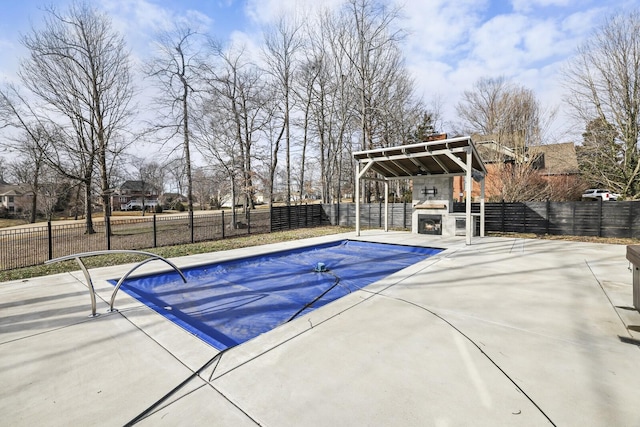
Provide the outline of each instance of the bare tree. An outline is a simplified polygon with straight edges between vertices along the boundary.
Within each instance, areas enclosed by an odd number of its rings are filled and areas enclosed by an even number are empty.
[[[44,215],[47,220],[51,221],[55,210],[68,188],[68,184],[60,174],[49,165],[43,163],[41,159],[35,158],[24,157],[14,161],[9,164],[9,168],[13,177],[17,183],[22,184],[33,194],[30,206],[23,206],[23,214],[28,215],[31,223],[35,222],[38,213]]]
[[[6,171],[6,165],[8,164],[6,159],[2,157],[0,157],[0,183],[5,182],[6,176],[5,169]]]
[[[156,194],[157,197],[161,195],[164,185],[165,170],[158,162],[151,160],[147,160],[142,157],[132,155],[129,159],[127,170],[129,176],[132,180],[137,181],[136,188],[141,194],[141,204],[142,216],[145,216],[147,209],[148,194]]]
[[[203,167],[199,167],[194,169],[194,175],[193,179],[194,183],[194,193],[200,210],[207,210],[216,203],[211,203],[215,198],[217,191],[217,183],[214,177]]]
[[[280,149],[280,145],[286,128],[281,124],[285,121],[281,118],[275,119],[276,115],[280,112],[275,96],[277,92],[272,85],[265,85],[265,116],[273,118],[265,121],[265,125],[262,130],[262,134],[269,144],[268,151],[268,155],[265,156],[267,164],[267,172],[264,174],[263,181],[267,190],[269,201],[269,207],[273,206],[275,195],[275,182],[278,166],[278,156]]]
[[[65,14],[52,7],[48,8],[43,30],[35,30],[21,39],[30,56],[23,62],[19,74],[23,83],[45,108],[38,111],[39,120],[56,124],[55,144],[49,144],[44,153],[48,163],[70,178],[82,181],[85,187],[85,206],[90,210],[92,194],[92,177],[97,168],[100,179],[101,194],[105,215],[110,215],[109,164],[124,148],[117,143],[117,136],[125,130],[132,117],[130,105],[133,95],[128,54],[123,38],[113,29],[109,17],[86,4],[73,3]],[[86,217],[86,233],[93,233],[91,213],[88,209]],[[51,112],[47,117],[45,111]]]
[[[344,28],[350,30],[341,41],[342,50],[350,60],[354,73],[352,82],[359,94],[359,101],[358,112],[361,123],[361,149],[371,149],[374,145],[371,126],[375,116],[384,112],[384,103],[385,97],[389,92],[390,77],[400,69],[400,60],[398,43],[403,39],[403,33],[392,26],[399,16],[399,8],[390,8],[375,0],[348,0],[343,16]]]
[[[404,32],[394,26],[399,16],[399,9],[374,0],[348,0],[339,18],[339,33],[337,41],[341,51],[349,60],[351,73],[345,76],[350,84],[357,92],[358,101],[354,110],[360,121],[360,149],[370,149],[387,144],[380,120],[385,120],[390,110],[390,96],[393,92],[393,85],[396,79],[406,75],[403,69],[399,45],[404,36]],[[365,200],[370,201],[371,193],[370,181],[366,183],[363,195]]]
[[[550,192],[549,183],[539,173],[535,165],[535,160],[531,159],[526,161],[516,162],[494,163],[495,168],[486,178],[487,193],[494,195],[491,201],[519,202],[524,201],[542,201],[547,200],[550,196]]]
[[[219,61],[217,65],[208,68],[207,81],[207,91],[199,111],[201,115],[197,120],[198,134],[197,142],[200,151],[213,167],[223,169],[231,185],[232,211],[236,225],[235,208],[237,195],[242,194],[245,211],[254,207],[253,160],[254,143],[258,140],[258,134],[264,126],[267,117],[265,114],[264,87],[258,68],[253,64],[245,60],[245,48],[230,46],[226,51],[213,45],[215,54]]]
[[[565,75],[568,92],[567,101],[586,128],[583,154],[587,152],[593,157],[587,170],[594,183],[602,183],[630,199],[640,199],[640,153],[638,147],[640,130],[640,10],[618,14],[611,17],[585,42],[578,48],[576,56],[566,66]],[[594,176],[600,168],[604,173]]]
[[[279,88],[282,116],[282,128],[284,133],[285,149],[286,189],[286,202],[289,206],[291,199],[291,115],[293,97],[292,86],[297,64],[296,59],[297,54],[303,46],[300,34],[301,23],[281,17],[274,27],[264,33],[264,57],[267,67],[266,71],[271,75]]]
[[[496,78],[480,78],[475,84],[473,89],[464,91],[461,101],[457,104],[456,109],[458,114],[462,120],[462,130],[466,133],[476,133],[494,140],[499,144],[515,150],[518,155],[522,157],[526,155],[526,147],[541,144],[543,137],[542,133],[547,123],[553,119],[554,112],[545,115],[537,99],[531,90],[522,86],[510,83],[503,77]]]
[[[180,158],[172,158],[163,164],[163,167],[166,171],[170,179],[169,183],[165,182],[166,186],[172,190],[175,190],[180,196],[184,196],[184,190],[186,186],[186,180],[185,165],[184,161]]]
[[[48,136],[43,128],[34,128],[27,126],[27,131],[22,134],[22,143],[18,146],[22,159],[13,163],[14,175],[19,178],[19,182],[27,185],[32,193],[29,222],[35,224],[38,210],[38,201],[41,190],[41,175],[46,166],[44,151],[40,148],[48,145]],[[48,173],[49,179],[55,174]]]
[[[216,55],[221,61],[217,70],[211,70],[209,83],[208,104],[206,110],[210,113],[205,115],[205,119],[211,119],[212,106],[218,110],[214,114],[221,120],[225,120],[229,126],[221,126],[218,131],[226,133],[228,138],[235,138],[237,142],[236,146],[239,151],[240,162],[241,190],[244,195],[243,206],[247,209],[253,209],[255,188],[253,183],[254,175],[253,165],[255,144],[258,140],[258,133],[262,131],[266,121],[272,118],[266,108],[265,85],[260,71],[256,65],[247,61],[244,47],[237,48],[232,46],[225,51],[217,48]]]
[[[15,162],[13,166],[22,183],[28,183],[33,194],[31,208],[30,207],[31,216],[29,220],[32,224],[36,221],[39,187],[39,177],[45,158],[44,151],[50,142],[48,133],[42,124],[34,118],[34,112],[30,109],[25,100],[20,94],[15,86],[9,85],[0,91],[0,114],[5,118],[7,126],[11,126],[18,130],[18,136],[9,136],[5,148],[19,154],[25,161],[21,162],[23,167],[17,167]],[[28,173],[22,174],[26,166]]]
[[[159,87],[159,94],[156,101],[161,107],[159,122],[153,127],[158,131],[164,131],[163,138],[165,142],[172,141],[176,136],[181,139],[182,156],[185,170],[188,210],[193,212],[193,186],[192,177],[191,138],[192,131],[190,123],[195,92],[197,94],[203,60],[201,53],[200,34],[186,26],[177,26],[172,32],[165,32],[159,35],[156,45],[157,50],[153,58],[145,67],[146,74],[154,78]]]

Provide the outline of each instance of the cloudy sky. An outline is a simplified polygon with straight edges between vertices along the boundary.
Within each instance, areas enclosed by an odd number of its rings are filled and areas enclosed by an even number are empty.
[[[404,46],[407,65],[415,79],[421,95],[428,101],[436,97],[441,100],[445,121],[455,121],[455,106],[464,90],[471,89],[478,78],[502,76],[534,90],[542,104],[548,107],[558,106],[562,110],[562,89],[559,70],[581,42],[587,37],[611,14],[637,7],[637,0],[388,0],[402,5],[403,17],[399,23],[408,33]],[[176,20],[184,20],[205,28],[221,40],[240,38],[259,43],[262,27],[284,10],[289,12],[299,8],[308,11],[319,4],[330,6],[339,4],[340,0],[100,0],[96,4],[111,15],[117,28],[124,33],[134,56],[144,58],[155,30]],[[52,3],[63,8],[69,1],[18,0],[3,2],[3,10],[0,16],[0,81],[13,81],[21,57],[26,55],[19,42],[20,36],[42,25],[42,6]],[[562,130],[563,122],[555,125]]]

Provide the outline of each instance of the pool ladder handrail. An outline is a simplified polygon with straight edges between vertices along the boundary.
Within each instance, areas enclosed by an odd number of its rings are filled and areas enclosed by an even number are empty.
[[[95,289],[90,274],[82,260],[83,257],[88,257],[100,255],[106,255],[119,253],[123,253],[149,256],[150,258],[143,260],[130,269],[125,275],[120,278],[115,287],[110,300],[110,305],[109,312],[115,311],[114,306],[115,298],[118,291],[123,283],[135,270],[151,261],[159,260],[164,262],[173,268],[179,274],[185,284],[188,281],[182,272],[174,263],[159,255],[149,252],[134,250],[101,250],[99,251],[84,252],[60,257],[45,261],[45,265],[73,259],[78,263],[85,277],[90,292],[92,313],[89,317],[96,317],[100,314],[96,314],[96,304]]]

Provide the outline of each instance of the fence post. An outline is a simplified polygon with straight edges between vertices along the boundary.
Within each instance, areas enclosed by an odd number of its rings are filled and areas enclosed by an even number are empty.
[[[522,213],[523,231],[525,233],[527,232],[526,219],[527,207],[526,202],[523,202],[522,204],[523,208]]]
[[[152,222],[153,228],[153,247],[156,248],[157,246],[157,228],[156,215],[154,212],[153,216],[153,220]]]
[[[548,198],[546,201],[546,225],[545,223],[546,229],[546,234],[549,235],[550,227],[550,201]]]
[[[602,237],[602,225],[603,203],[602,199],[599,199],[599,207],[598,212],[599,210],[598,221],[598,237]]]
[[[48,258],[49,260],[53,259],[53,252],[52,231],[52,224],[50,220],[47,222],[48,240]]]
[[[251,213],[250,215],[251,210],[249,209],[247,209],[247,215],[246,213],[247,221],[247,226],[248,234],[251,234],[251,220],[250,222]]]
[[[403,204],[403,228],[406,229],[407,229],[407,204],[406,199]]]
[[[224,210],[222,210],[221,213],[221,238],[224,239],[225,237],[225,227],[224,214]]]
[[[191,243],[193,243],[195,242],[194,237],[194,213],[191,209],[191,211],[189,211],[189,223],[190,233]]]
[[[382,204],[383,203],[379,202],[379,223],[378,228],[382,228]]]
[[[105,216],[105,230],[106,236],[107,250],[111,250],[111,221],[110,216]]]
[[[346,214],[347,212],[346,219],[346,226],[350,226],[350,216],[349,218],[350,212],[350,204],[346,204]]]
[[[627,226],[628,231],[628,235],[629,239],[634,237],[633,226],[633,209],[634,203],[624,202],[628,205],[629,209],[628,220],[628,228]]]
[[[501,205],[501,232],[504,233],[505,231],[505,202],[503,198]]]

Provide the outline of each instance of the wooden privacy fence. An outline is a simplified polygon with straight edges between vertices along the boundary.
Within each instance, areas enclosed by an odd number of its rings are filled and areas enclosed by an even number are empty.
[[[330,224],[329,220],[326,215],[325,209],[323,209],[323,205],[317,204],[308,205],[303,205],[281,206],[271,208],[271,231],[279,231],[291,229],[320,226]]]
[[[598,202],[577,201],[573,202],[546,202],[496,203],[485,203],[485,232],[510,232],[544,234],[609,237],[640,238],[640,201]],[[332,225],[355,226],[355,204],[347,203],[343,204],[322,204],[326,216]],[[399,229],[412,229],[412,205],[408,203],[389,203],[389,227]],[[372,228],[384,228],[384,203],[379,203],[361,204],[360,220],[363,227]],[[453,212],[465,212],[465,203],[453,203]],[[472,203],[472,213],[479,213],[480,209],[479,203]]]
[[[492,203],[485,203],[485,230],[489,232],[509,232],[543,234],[608,237],[631,238],[640,238],[640,201],[596,202],[577,201],[573,202],[548,202]],[[464,203],[455,203],[453,211],[464,212]],[[472,212],[479,212],[479,204],[473,203]]]
[[[322,205],[328,220],[331,225],[337,225],[351,227],[355,226],[356,211],[355,204],[351,203],[342,203],[340,204],[324,204]],[[390,228],[401,229],[411,229],[411,224],[412,206],[408,203],[389,203],[388,225]],[[360,216],[361,226],[367,228],[384,228],[384,203],[365,203],[360,205]]]

